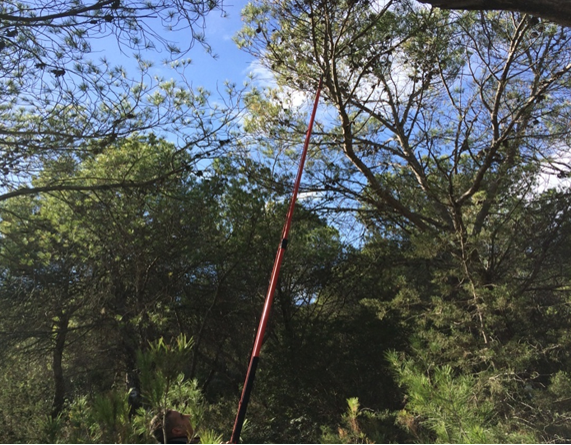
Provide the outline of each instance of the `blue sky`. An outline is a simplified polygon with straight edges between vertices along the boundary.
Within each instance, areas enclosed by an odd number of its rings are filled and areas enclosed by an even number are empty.
[[[202,86],[214,93],[217,85],[223,86],[224,81],[229,80],[240,86],[250,72],[255,59],[244,51],[239,50],[233,39],[234,35],[242,28],[241,11],[249,0],[224,0],[223,10],[216,10],[207,15],[205,30],[206,40],[212,48],[212,52],[219,57],[214,58],[199,44],[195,44],[193,48],[180,59],[191,59],[192,63],[185,68],[185,75],[188,81],[195,87]],[[111,36],[96,40],[91,40],[93,51],[91,58],[95,60],[105,55],[111,66],[121,65],[125,68],[128,74],[133,75],[137,72],[137,63],[128,48],[119,49],[115,37]],[[148,51],[143,54],[144,60],[152,60],[154,64],[153,72],[167,79],[177,77],[176,72],[167,66],[163,62],[167,54],[163,47],[156,51]],[[189,30],[167,32],[157,28],[155,30],[168,40],[179,44],[180,48],[185,48],[190,35]]]
[[[193,62],[189,69],[189,75],[196,83],[210,89],[218,82],[230,80],[240,84],[251,70],[250,65],[255,59],[244,51],[239,50],[232,38],[243,26],[241,19],[241,11],[248,2],[247,0],[226,0],[223,8],[226,16],[225,18],[220,10],[208,14],[206,21],[206,39],[214,51],[219,57],[215,59],[205,52],[203,48],[198,45],[193,48],[189,54]]]

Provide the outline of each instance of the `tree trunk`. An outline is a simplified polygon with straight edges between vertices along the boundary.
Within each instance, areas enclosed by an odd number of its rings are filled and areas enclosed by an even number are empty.
[[[52,363],[54,382],[54,397],[52,405],[52,418],[55,418],[62,412],[65,401],[65,383],[62,364],[66,338],[68,330],[69,319],[67,315],[62,313],[55,327],[55,344],[53,352],[53,359]]]
[[[571,2],[568,0],[528,0],[524,1],[512,0],[419,0],[420,2],[444,9],[463,10],[502,10],[515,11],[525,13],[552,21],[563,26],[571,26]]]

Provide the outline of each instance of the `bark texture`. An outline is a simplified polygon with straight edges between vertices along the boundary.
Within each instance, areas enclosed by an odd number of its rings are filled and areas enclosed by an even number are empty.
[[[52,411],[51,415],[55,420],[62,411],[65,403],[65,382],[63,370],[63,357],[69,326],[69,317],[66,313],[61,313],[54,330],[55,336],[55,343],[53,352],[52,363],[54,383],[54,397],[52,405]]]
[[[419,0],[420,2],[444,9],[483,10],[505,10],[521,12],[552,21],[563,26],[571,26],[571,0],[527,0],[523,1],[515,0]]]

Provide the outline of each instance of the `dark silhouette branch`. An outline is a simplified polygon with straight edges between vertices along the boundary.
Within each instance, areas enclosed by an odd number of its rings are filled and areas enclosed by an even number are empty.
[[[25,196],[36,195],[42,193],[62,191],[97,191],[117,189],[127,189],[142,188],[150,186],[169,178],[182,171],[182,168],[171,171],[166,174],[146,181],[138,182],[128,180],[92,185],[70,184],[60,184],[48,185],[37,187],[22,187],[12,191],[0,195],[0,202],[13,198],[21,196]]]
[[[552,21],[560,25],[567,26],[571,26],[571,2],[564,0],[528,0],[524,1],[512,0],[419,0],[419,2],[427,4],[444,9],[461,10],[501,10],[521,12]]]
[[[88,12],[101,9],[114,3],[115,0],[102,0],[90,6],[86,6],[79,8],[70,8],[69,10],[59,13],[55,13],[46,15],[28,16],[5,14],[0,14],[0,20],[12,22],[11,26],[22,24],[44,23],[53,20],[63,18],[76,16]]]

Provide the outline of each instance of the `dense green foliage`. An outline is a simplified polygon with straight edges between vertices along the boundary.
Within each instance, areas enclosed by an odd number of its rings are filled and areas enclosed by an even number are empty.
[[[125,403],[130,389],[132,408],[155,409],[165,405],[161,397],[168,394],[164,383],[157,388],[145,381],[149,364],[141,365],[140,355],[149,354],[149,344],[183,335],[195,340],[181,369],[186,379],[197,379],[204,396],[213,404],[211,421],[221,432],[230,430],[235,399],[243,374],[264,292],[286,204],[249,183],[229,163],[220,161],[199,181],[191,171],[144,189],[89,191],[63,191],[36,198],[22,197],[8,201],[2,208],[3,271],[1,332],[10,346],[3,352],[6,376],[12,383],[1,404],[20,399],[27,410],[30,396],[40,404],[35,408],[65,424],[72,422],[79,404],[93,410],[102,403],[101,396],[114,388],[112,403]],[[336,231],[311,212],[299,208],[296,217],[288,263],[284,265],[264,362],[251,410],[252,424],[245,434],[278,441],[281,433],[297,440],[318,439],[321,425],[330,418],[336,419],[348,396],[354,394],[372,403],[395,397],[384,383],[391,382],[387,368],[383,379],[378,377],[379,369],[385,368],[383,341],[395,344],[391,328],[358,305],[362,295],[341,277],[349,274],[348,255],[358,255],[339,241]],[[172,145],[153,139],[137,139],[126,142],[112,153],[84,163],[69,174],[97,177],[99,170],[128,168],[128,178],[154,174],[172,154]],[[17,428],[20,411],[4,411],[5,437],[17,441],[35,440],[38,436]],[[376,343],[368,343],[362,328],[378,337]],[[90,440],[104,440],[106,433],[91,433]],[[347,384],[346,391],[331,393],[330,389]],[[132,432],[122,432],[121,440],[133,440]],[[329,363],[330,372],[323,376],[322,363]],[[178,368],[169,362],[163,367],[169,372]],[[67,439],[80,440],[72,430]],[[21,368],[35,369],[32,376]],[[273,403],[268,404],[265,397],[270,394]],[[272,418],[273,426],[262,420]]]
[[[243,127],[231,128],[232,108],[209,105],[209,93],[159,81],[152,96],[140,85],[112,83],[100,90],[95,81],[84,88],[126,94],[88,112],[71,99],[62,109],[65,89],[54,88],[48,95],[58,98],[46,117],[31,107],[12,112],[35,89],[0,90],[13,104],[0,110],[3,127],[16,129],[0,143],[5,145],[5,193],[0,196],[0,376],[0,442],[152,442],[147,426],[154,412],[171,407],[190,413],[203,442],[220,442],[229,438],[288,200],[294,166],[306,128],[307,108],[300,97],[313,97],[318,78],[323,78],[323,96],[300,200],[296,212],[243,434],[244,442],[322,443],[454,443],[567,442],[571,440],[571,199],[565,180],[550,188],[542,186],[548,172],[562,180],[568,177],[571,35],[565,30],[518,13],[453,13],[421,8],[409,2],[257,0],[246,7],[238,44],[257,57],[277,78],[276,88],[252,88],[244,97]],[[137,112],[137,126],[127,114],[141,99],[176,130],[184,122],[186,133],[166,138],[152,112]],[[28,138],[24,157],[19,157],[22,137]],[[68,25],[76,33],[85,23],[71,21]],[[89,51],[71,48],[69,57]],[[229,86],[229,104],[237,93]]]

